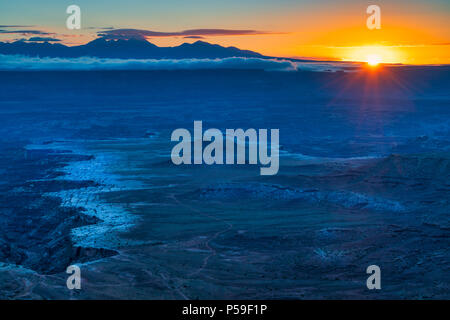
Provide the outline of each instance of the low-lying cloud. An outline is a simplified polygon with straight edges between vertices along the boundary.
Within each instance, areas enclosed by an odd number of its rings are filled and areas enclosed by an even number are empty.
[[[159,60],[155,59],[111,59],[90,57],[72,58],[44,58],[13,55],[0,55],[0,70],[87,70],[183,70],[210,69],[232,69],[278,71],[296,71],[300,70],[321,71],[334,71],[343,70],[348,66],[340,63],[299,62],[277,59],[247,58],[236,57],[216,59],[163,59]]]

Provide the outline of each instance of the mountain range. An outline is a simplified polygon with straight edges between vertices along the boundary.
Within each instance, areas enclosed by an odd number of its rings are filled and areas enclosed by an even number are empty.
[[[50,57],[73,58],[86,56],[102,58],[143,59],[161,59],[208,58],[247,57],[268,58],[256,52],[246,50],[242,50],[235,47],[224,47],[216,44],[212,44],[202,41],[197,41],[193,43],[184,43],[178,46],[170,47],[159,47],[145,40],[134,39],[124,40],[113,40],[102,38],[98,38],[86,44],[77,46],[66,46],[60,43],[40,42],[29,42],[22,40],[9,43],[5,42],[0,42],[0,54],[9,55],[15,54],[36,57]]]

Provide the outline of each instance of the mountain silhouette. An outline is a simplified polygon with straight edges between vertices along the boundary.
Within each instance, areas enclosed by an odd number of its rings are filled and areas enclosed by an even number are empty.
[[[160,59],[207,58],[248,57],[255,57],[264,58],[265,56],[253,51],[239,49],[235,47],[225,47],[215,44],[211,44],[203,41],[199,41],[192,43],[185,43],[181,45],[173,47],[159,47],[145,40],[136,39],[120,40],[113,40],[102,38],[98,38],[84,45],[75,46],[69,47],[59,43],[40,42],[42,43],[30,42],[22,40],[10,43],[0,42],[0,54],[10,55],[14,54],[37,57],[63,57],[68,58],[81,57],[86,56],[104,58],[141,59]]]

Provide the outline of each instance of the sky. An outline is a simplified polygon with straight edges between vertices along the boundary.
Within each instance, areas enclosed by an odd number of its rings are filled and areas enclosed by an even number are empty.
[[[281,57],[304,57],[320,59],[364,61],[375,54],[381,62],[392,63],[425,64],[450,64],[450,0],[430,0],[426,1],[408,0],[373,1],[349,0],[317,0],[313,1],[297,0],[229,0],[225,1],[207,0],[129,0],[125,1],[111,0],[54,0],[26,1],[22,0],[6,1],[0,2],[0,41],[10,41],[27,38],[33,41],[53,40],[68,45],[77,45],[87,43],[102,34],[111,37],[132,35],[142,37],[159,46],[172,46],[199,40],[256,51],[265,55]],[[66,8],[73,3],[81,8],[81,30],[66,29]],[[367,14],[365,9],[372,4],[378,5],[381,10],[381,29],[369,30],[366,25]],[[138,29],[124,32],[120,29]]]

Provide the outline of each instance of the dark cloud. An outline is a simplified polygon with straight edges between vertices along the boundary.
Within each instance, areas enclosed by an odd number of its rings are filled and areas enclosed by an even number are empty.
[[[11,34],[30,35],[52,35],[55,33],[50,33],[39,30],[0,30],[0,34]]]
[[[113,27],[94,27],[90,26],[92,27],[87,27],[83,29],[90,30],[112,30],[115,28]]]
[[[32,27],[34,26],[18,25],[0,25],[0,28],[25,28]]]
[[[41,41],[50,42],[60,42],[61,40],[59,39],[47,37],[32,37],[25,41],[32,42],[43,42]]]
[[[145,39],[151,37],[170,37],[179,36],[190,37],[197,36],[195,37],[210,36],[226,36],[249,35],[253,35],[270,34],[270,32],[259,31],[255,30],[241,30],[219,29],[195,29],[187,30],[176,32],[160,32],[148,30],[132,29],[112,29],[114,30],[109,30],[98,33],[99,36],[109,39]]]
[[[184,39],[204,39],[204,37],[200,36],[185,36]]]

